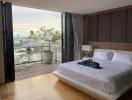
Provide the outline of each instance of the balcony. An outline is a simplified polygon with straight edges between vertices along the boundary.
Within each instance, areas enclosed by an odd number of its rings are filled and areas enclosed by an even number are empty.
[[[53,72],[57,67],[58,64],[61,63],[61,47],[59,43],[59,45],[51,44],[50,48],[53,53],[53,60],[51,64],[45,64],[43,61],[44,57],[43,56],[43,52],[48,50],[48,47],[46,43],[42,45],[38,44],[39,45],[33,45],[33,43],[29,43],[24,46],[18,47],[17,47],[13,50],[15,50],[14,54],[15,62],[15,70],[16,80],[19,80],[32,77],[35,76],[36,76],[49,73],[49,72]],[[31,48],[30,49],[31,54],[30,55],[27,51],[27,48]]]

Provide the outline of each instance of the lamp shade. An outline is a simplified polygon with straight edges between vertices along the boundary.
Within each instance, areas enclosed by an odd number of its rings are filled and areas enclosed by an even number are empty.
[[[93,46],[91,45],[82,45],[82,51],[89,51],[89,52],[93,50]]]

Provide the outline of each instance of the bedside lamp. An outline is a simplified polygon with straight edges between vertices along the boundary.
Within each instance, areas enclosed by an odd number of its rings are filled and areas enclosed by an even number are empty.
[[[93,46],[91,45],[82,45],[82,51],[84,52],[84,56],[87,57],[89,57],[89,55],[93,50]]]

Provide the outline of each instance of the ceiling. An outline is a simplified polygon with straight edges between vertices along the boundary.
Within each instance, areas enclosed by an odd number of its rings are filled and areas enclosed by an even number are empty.
[[[54,11],[63,12],[68,12],[81,14],[85,14],[92,13],[105,10],[109,9],[118,8],[116,7],[121,7],[129,5],[132,5],[132,0],[3,0],[5,1],[9,1],[13,3],[14,5],[21,6],[36,8],[41,9]]]

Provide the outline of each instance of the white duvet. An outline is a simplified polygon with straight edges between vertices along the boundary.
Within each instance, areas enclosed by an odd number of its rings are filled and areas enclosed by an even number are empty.
[[[102,69],[96,69],[81,65],[77,64],[78,61],[76,61],[60,64],[59,69],[58,67],[58,72],[61,74],[66,76],[74,80],[81,82],[83,84],[90,86],[99,90],[106,93],[111,94],[117,91],[129,83],[132,82],[132,65],[130,65],[122,63],[109,61],[105,61],[93,58],[93,60],[101,64]]]

